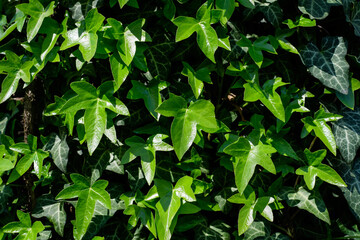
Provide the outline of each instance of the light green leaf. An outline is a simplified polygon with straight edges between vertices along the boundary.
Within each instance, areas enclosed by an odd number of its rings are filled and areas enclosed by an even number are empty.
[[[323,19],[327,17],[329,13],[330,9],[330,5],[325,1],[327,0],[299,0],[299,4],[298,7],[301,12],[310,16],[311,19]]]
[[[238,216],[238,234],[239,236],[243,234],[250,226],[253,222],[256,216],[256,212],[254,210],[255,205],[246,205],[241,208],[241,209]]]
[[[288,25],[289,29],[292,29],[298,27],[312,27],[316,26],[316,20],[312,20],[302,16],[298,17],[296,17],[296,19],[297,20],[293,21],[290,19],[285,20],[283,23],[287,25]]]
[[[5,225],[2,229],[3,232],[8,233],[18,233],[18,235],[16,239],[32,240],[36,240],[36,237],[38,233],[42,232],[45,228],[41,222],[36,220],[32,226],[31,221],[30,215],[29,213],[25,213],[19,210],[17,210],[17,215],[20,221],[21,222],[11,222]]]
[[[281,81],[281,78],[277,78],[275,79],[266,81],[261,89],[257,82],[252,83],[248,83],[244,84],[245,91],[244,94],[244,101],[248,101],[253,102],[259,100],[273,113],[275,117],[276,117],[283,122],[285,122],[285,112],[280,95],[275,91],[277,88],[287,84]]]
[[[204,85],[203,82],[211,83],[210,72],[207,68],[202,68],[197,71],[194,70],[188,63],[184,62],[183,61],[184,70],[183,68],[182,74],[188,77],[188,81],[195,96],[197,98],[199,97],[202,91]]]
[[[313,130],[314,130],[316,136],[319,137],[329,150],[336,156],[336,142],[333,134],[330,127],[326,122],[329,121],[336,121],[342,118],[342,116],[340,115],[330,113],[326,113],[323,108],[320,108],[315,114],[315,119],[309,116],[305,118],[301,119],[301,120],[304,124],[303,132],[302,134],[302,138],[304,137]]]
[[[29,149],[32,149],[24,152],[22,148],[19,148],[20,144],[16,145],[16,143],[11,149],[11,150],[16,151],[18,151],[24,154],[25,154],[19,161],[16,165],[15,169],[12,171],[8,180],[8,184],[16,180],[20,177],[30,168],[33,163],[34,165],[34,170],[39,179],[40,179],[42,174],[43,160],[50,155],[49,154],[49,153],[44,151],[40,149],[36,149],[36,143],[37,139],[35,136],[31,137],[33,135],[29,135],[28,139]],[[30,145],[34,144],[34,148]]]
[[[312,214],[321,220],[322,220],[330,225],[330,219],[328,211],[323,200],[319,194],[312,192],[307,191],[305,188],[301,187],[296,191],[292,188],[288,187],[284,187],[281,194],[282,198],[286,200],[287,204],[291,207],[297,207],[301,209],[305,210]]]
[[[151,38],[149,34],[143,30],[142,29],[145,23],[145,19],[138,19],[127,26],[124,31],[123,37],[119,39],[117,46],[118,51],[121,58],[126,65],[129,66],[133,59],[135,55],[136,49],[136,42],[140,42],[151,41]]]
[[[349,65],[345,58],[347,51],[345,40],[341,37],[323,37],[320,51],[314,43],[308,43],[304,49],[300,51],[301,58],[303,62],[313,76],[321,81],[325,86],[336,90],[343,94],[347,94],[349,86]]]
[[[83,56],[84,60],[89,62],[95,54],[97,45],[98,37],[96,33],[99,29],[105,19],[105,17],[99,13],[96,8],[92,8],[94,9],[90,10],[83,21],[83,26],[66,32],[62,35],[65,39],[60,48],[60,50],[64,50],[79,44],[79,49]]]
[[[43,5],[37,0],[30,0],[29,3],[25,3],[17,5],[16,4],[16,8],[17,8],[25,14],[30,16],[30,18],[27,24],[27,41],[30,42],[37,34],[45,18],[51,16],[54,12],[54,7],[55,2],[53,1],[44,9]]]
[[[65,199],[78,197],[77,203],[75,207],[75,217],[74,234],[74,238],[80,240],[85,234],[89,225],[94,214],[95,209],[95,205],[97,201],[104,205],[107,209],[111,209],[111,203],[110,196],[105,189],[109,183],[104,180],[99,180],[91,184],[89,180],[79,174],[70,174],[72,181],[75,183],[69,187],[62,190],[56,197],[56,199]]]
[[[10,51],[6,51],[6,60],[4,59],[0,61],[0,74],[6,73],[7,75],[3,81],[1,87],[0,99],[0,103],[2,103],[9,99],[11,95],[15,93],[20,79],[29,84],[31,80],[30,69],[33,65],[33,61],[23,61],[26,59],[22,56],[18,56],[14,53]]]
[[[224,11],[223,15],[220,20],[222,24],[224,26],[231,17],[235,9],[235,0],[220,0],[215,2],[217,10],[218,9],[220,9]]]
[[[70,87],[78,94],[70,98],[64,103],[56,106],[56,110],[52,110],[56,114],[65,114],[72,113],[74,114],[81,109],[85,109],[84,122],[88,148],[90,155],[95,151],[106,129],[108,119],[105,109],[106,108],[118,114],[125,115],[129,115],[127,107],[117,98],[113,97],[113,93],[115,92],[115,87],[114,82],[110,81],[105,82],[101,85],[97,89],[90,84],[84,81],[80,81],[71,83]]]
[[[275,149],[269,145],[265,145],[260,142],[255,146],[250,143],[247,139],[243,138],[239,138],[239,140],[225,148],[224,152],[235,157],[234,167],[235,181],[237,187],[240,194],[242,194],[246,188],[250,180],[254,173],[256,165],[260,165],[270,172],[276,175],[276,170],[274,165],[270,157],[271,153],[275,153],[277,149]]]
[[[177,42],[184,40],[190,37],[194,32],[198,30],[199,21],[194,18],[190,17],[182,16],[180,16],[173,20],[173,23],[178,27],[175,40]]]
[[[193,191],[191,188],[191,187],[193,180],[194,179],[188,176],[184,176],[178,180],[173,190],[177,196],[184,199],[188,202],[192,202],[197,200],[196,199]]]
[[[123,62],[120,58],[120,56],[116,53],[113,53],[109,59],[112,73],[115,81],[116,90],[118,90],[127,77],[129,73],[129,69]]]

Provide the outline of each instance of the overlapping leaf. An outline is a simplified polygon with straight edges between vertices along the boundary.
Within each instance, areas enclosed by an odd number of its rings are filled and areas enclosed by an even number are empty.
[[[329,166],[320,162],[325,158],[326,154],[326,150],[319,150],[315,152],[311,152],[307,149],[304,151],[308,166],[301,167],[296,170],[296,174],[304,176],[305,183],[311,191],[315,186],[316,177],[318,177],[324,181],[337,186],[342,187],[346,187],[346,184],[336,172],[336,171]]]
[[[18,222],[11,222],[7,224],[1,228],[1,231],[7,233],[16,233],[19,235],[15,238],[17,239],[36,240],[37,238],[38,233],[42,232],[45,228],[41,222],[37,221],[32,224],[31,221],[30,215],[29,213],[25,213],[19,210],[17,210],[17,216],[20,221]]]
[[[234,167],[235,181],[237,187],[240,195],[243,193],[247,186],[255,171],[255,167],[259,165],[261,166],[270,172],[276,175],[276,170],[274,165],[271,159],[271,154],[276,152],[276,149],[269,145],[266,145],[260,142],[256,145],[252,144],[250,141],[245,138],[239,138],[235,143],[231,144],[224,149],[224,152],[235,157]]]
[[[11,95],[15,93],[20,79],[29,84],[31,80],[30,69],[33,65],[33,61],[25,61],[26,58],[19,56],[14,53],[10,51],[6,51],[6,60],[4,59],[0,61],[0,74],[7,74],[6,78],[2,81],[0,97],[0,103],[2,103],[9,99]]]
[[[171,137],[176,155],[177,155],[180,161],[187,150],[188,150],[194,141],[196,136],[196,130],[205,128],[207,132],[211,132],[211,130],[218,130],[218,125],[215,116],[214,107],[210,101],[204,100],[199,100],[193,103],[192,102],[188,108],[186,100],[181,97],[175,95],[171,95],[169,99],[163,102],[155,111],[167,117],[175,117],[171,125]]]
[[[319,194],[315,192],[310,192],[301,186],[298,190],[288,187],[282,189],[281,197],[286,200],[287,204],[291,207],[297,207],[301,209],[305,210],[327,223],[330,224],[330,219],[328,211],[323,200]]]
[[[64,234],[64,229],[66,221],[66,213],[64,209],[64,203],[59,201],[54,200],[54,197],[50,195],[43,195],[37,199],[37,205],[32,216],[36,218],[47,217],[54,226],[55,231],[61,236],[65,235]]]
[[[81,27],[67,31],[62,35],[65,39],[60,48],[60,50],[64,50],[70,48],[74,46],[79,45],[79,49],[83,56],[84,60],[89,62],[95,54],[97,46],[98,39],[97,32],[101,26],[105,18],[104,16],[99,13],[95,7],[94,9],[90,10],[83,21]]]
[[[321,81],[325,86],[336,90],[343,94],[347,94],[349,86],[349,65],[346,60],[345,57],[347,53],[347,48],[345,40],[341,37],[323,37],[321,44],[321,50],[313,43],[309,42],[303,50],[299,51],[303,62],[313,76]]]
[[[215,59],[214,54],[218,47],[218,37],[215,29],[211,27],[210,10],[211,12],[211,4],[204,3],[199,9],[197,13],[196,18],[181,16],[174,19],[173,22],[178,28],[176,34],[176,42],[178,42],[188,38],[195,32],[197,32],[197,42],[200,48],[207,58],[208,58],[215,63]]]
[[[156,151],[171,151],[173,150],[172,146],[171,146],[166,143],[162,140],[168,138],[168,136],[162,134],[158,134],[148,138],[146,142],[140,137],[134,136],[125,140],[125,143],[131,147],[123,156],[121,161],[123,165],[124,164],[129,163],[137,157],[141,157],[141,163],[144,174],[147,181],[148,185],[151,185],[155,175],[156,165]]]
[[[45,18],[51,16],[54,12],[54,7],[55,2],[53,0],[45,9],[43,6],[38,0],[30,0],[29,3],[25,3],[17,5],[16,8],[17,8],[25,14],[30,16],[30,18],[27,24],[27,41],[30,42],[37,34]]]
[[[106,131],[108,125],[112,126],[114,124],[107,121],[107,114],[105,109],[108,109],[117,114],[125,115],[129,115],[127,107],[118,99],[112,96],[115,90],[114,83],[109,81],[104,83],[97,89],[90,84],[84,81],[74,82],[69,85],[77,95],[69,99],[56,107],[55,110],[52,110],[53,114],[64,114],[75,113],[81,109],[85,109],[84,120],[87,144],[90,155],[94,152],[100,142],[103,135]]]
[[[302,13],[307,14],[309,15],[311,19],[323,19],[327,17],[329,15],[330,5],[329,6],[326,0],[300,0],[298,5],[299,9]]]
[[[99,180],[91,184],[90,181],[81,175],[73,173],[70,176],[74,184],[62,190],[56,197],[56,199],[65,199],[78,198],[75,208],[74,238],[78,240],[82,239],[86,232],[89,225],[94,214],[96,201],[98,201],[106,207],[106,208],[111,209],[111,202],[110,197],[108,193],[105,189],[109,183],[104,180]]]
[[[302,119],[300,120],[304,123],[304,127],[302,131],[301,136],[303,138],[308,135],[311,131],[314,131],[316,136],[319,137],[329,150],[335,155],[336,155],[336,143],[335,138],[330,127],[326,122],[333,121],[337,121],[343,117],[340,115],[335,114],[326,112],[322,107],[321,109],[316,112],[313,118],[309,116]]]
[[[162,101],[162,100],[160,92],[161,91],[169,86],[168,82],[162,81],[158,81],[154,80],[150,82],[150,83],[146,85],[134,80],[132,81],[131,81],[133,86],[128,93],[127,98],[135,100],[136,99],[143,99],[145,103],[146,108],[147,108],[152,116],[157,120],[159,120],[160,116],[161,115],[154,110],[161,105]]]
[[[37,137],[32,135],[28,135],[28,143],[17,143],[11,146],[10,149],[17,152],[24,154],[24,156],[20,159],[16,165],[14,170],[12,171],[8,180],[8,184],[16,180],[24,174],[31,166],[33,164],[36,175],[41,178],[43,166],[43,160],[50,155],[41,149],[37,149]]]
[[[281,81],[281,78],[277,78],[275,79],[266,81],[262,87],[256,82],[251,82],[244,84],[245,91],[244,94],[244,101],[254,102],[260,100],[274,115],[276,117],[283,122],[285,122],[285,112],[280,95],[275,91],[278,88],[287,84]]]
[[[336,143],[340,151],[341,155],[347,163],[351,163],[354,159],[356,155],[357,151],[360,146],[360,124],[359,126],[360,118],[360,113],[358,108],[353,111],[348,110],[342,112],[343,118],[333,124],[333,130]]]

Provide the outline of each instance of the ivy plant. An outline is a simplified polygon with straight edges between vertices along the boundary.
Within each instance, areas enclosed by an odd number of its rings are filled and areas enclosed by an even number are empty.
[[[360,160],[358,150],[360,146],[360,74],[360,3],[353,0],[121,0],[17,0],[0,2],[0,240],[15,239],[47,240],[54,239],[98,240],[103,239],[223,239],[354,239],[360,237]]]

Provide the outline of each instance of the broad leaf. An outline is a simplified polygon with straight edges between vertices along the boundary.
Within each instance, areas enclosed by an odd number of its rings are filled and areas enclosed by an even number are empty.
[[[360,124],[359,126],[360,118],[360,109],[356,108],[355,111],[348,110],[341,112],[343,118],[333,124],[333,130],[336,143],[340,151],[341,155],[347,163],[351,163],[354,159],[356,155],[357,151],[360,146]]]
[[[276,117],[283,122],[285,122],[285,112],[280,95],[274,90],[282,86],[288,84],[281,81],[281,78],[277,78],[275,79],[266,81],[262,87],[256,82],[252,82],[244,84],[245,91],[244,94],[244,101],[254,102],[260,100],[274,115]]]
[[[188,150],[194,141],[196,134],[196,129],[203,127],[207,129],[219,129],[215,118],[214,107],[210,101],[203,100],[199,100],[194,103],[191,103],[187,109],[186,106],[186,101],[182,98],[175,95],[171,95],[170,99],[163,102],[156,110],[156,112],[169,117],[173,116],[174,118],[171,127],[171,137],[176,155],[177,155],[180,161],[187,150]]]
[[[68,199],[77,197],[78,199],[75,209],[74,238],[79,240],[83,238],[94,214],[95,209],[95,205],[97,201],[104,205],[106,208],[111,209],[111,203],[110,196],[105,189],[109,183],[104,180],[99,180],[91,184],[89,180],[82,176],[83,175],[73,173],[70,176],[74,184],[62,190],[56,197],[56,199]]]
[[[215,29],[211,27],[210,22],[210,17],[206,17],[210,15],[210,10],[211,4],[205,3],[199,8],[196,19],[189,17],[181,16],[173,20],[173,22],[178,28],[176,34],[176,42],[189,38],[194,32],[197,32],[197,41],[198,45],[202,51],[211,61],[215,63],[215,59],[214,54],[218,47],[218,37]]]
[[[262,11],[265,16],[265,17],[273,26],[278,27],[282,24],[281,23],[283,16],[283,11],[278,2],[276,1],[273,2],[269,3],[264,3],[260,5],[261,7],[260,6],[261,13]]]
[[[200,69],[196,71],[187,63],[183,61],[184,68],[182,72],[182,74],[188,77],[188,82],[194,94],[196,99],[198,99],[201,93],[204,86],[204,82],[211,83],[210,72],[206,67]]]
[[[37,137],[30,135],[28,137],[28,143],[18,143],[11,146],[11,150],[24,154],[24,156],[20,159],[16,165],[14,170],[12,171],[8,180],[8,184],[16,180],[24,174],[31,166],[33,163],[34,170],[38,178],[40,179],[42,175],[43,160],[49,156],[49,153],[44,151],[41,149],[37,149]]]
[[[317,193],[307,191],[305,188],[301,187],[296,191],[292,188],[288,187],[284,187],[282,190],[281,194],[282,198],[286,200],[287,204],[291,207],[297,207],[300,209],[306,210],[307,211],[326,223],[330,224],[330,219],[328,211],[323,200],[319,194]]]
[[[37,221],[32,224],[31,221],[30,215],[29,213],[25,213],[19,210],[17,210],[17,216],[20,221],[18,222],[11,222],[5,225],[1,230],[6,233],[18,233],[17,239],[32,240],[36,240],[37,238],[38,233],[42,232],[45,228],[41,222]]]
[[[38,218],[45,217],[49,219],[49,220],[54,226],[55,231],[61,236],[65,235],[64,234],[64,229],[66,221],[66,213],[64,209],[63,203],[58,201],[54,200],[54,197],[50,195],[42,195],[42,196],[38,198],[36,202],[37,204],[32,215],[34,217]]]
[[[55,164],[62,172],[66,172],[67,162],[68,164],[69,147],[66,141],[66,136],[65,136],[61,138],[56,134],[54,133],[49,136],[49,137],[43,149],[50,152]]]
[[[277,152],[274,148],[269,145],[265,145],[259,142],[259,144],[254,146],[250,141],[244,138],[240,138],[239,140],[225,148],[224,152],[235,157],[234,167],[235,181],[237,187],[240,194],[243,193],[255,171],[256,165],[260,165],[270,172],[276,175],[276,170],[274,165],[270,157],[272,153]]]
[[[311,152],[306,148],[304,152],[308,165],[297,169],[296,174],[304,176],[305,183],[311,191],[315,186],[316,177],[318,177],[324,181],[337,186],[342,187],[346,187],[346,184],[336,172],[336,171],[329,166],[321,163],[324,158],[325,158],[326,154],[326,150],[319,150],[315,152]]]
[[[347,94],[349,86],[349,65],[346,60],[345,57],[347,53],[347,49],[345,41],[342,37],[323,37],[321,44],[321,50],[313,43],[308,43],[306,47],[300,51],[301,58],[303,62],[313,76],[321,81],[325,86],[336,90],[343,94]]]
[[[168,136],[162,134],[158,134],[148,138],[146,143],[142,138],[135,136],[129,138],[125,140],[125,143],[131,147],[126,151],[121,160],[122,164],[129,163],[137,157],[141,157],[141,163],[143,172],[148,184],[150,186],[155,176],[156,162],[156,151],[170,151],[174,149],[162,140],[168,138]]]
[[[118,99],[112,96],[115,90],[114,82],[105,82],[97,89],[90,84],[84,81],[70,83],[70,87],[77,93],[77,95],[69,99],[64,103],[58,106],[56,114],[64,114],[75,113],[81,109],[85,109],[84,120],[87,144],[90,155],[95,151],[108,125],[107,114],[105,110],[106,108],[117,114],[125,115],[129,115],[127,107]]]
[[[311,19],[323,19],[327,17],[329,13],[330,7],[327,2],[326,0],[299,0],[299,6],[298,4],[299,9],[302,13],[307,14],[309,15]]]
[[[67,31],[62,35],[65,39],[60,48],[60,50],[64,50],[74,46],[79,45],[79,49],[83,56],[84,60],[89,62],[95,54],[97,46],[98,38],[96,33],[99,29],[104,21],[105,17],[99,13],[95,7],[94,9],[90,10],[83,21],[81,27]]]
[[[55,2],[53,1],[44,9],[43,5],[37,0],[30,0],[29,3],[25,3],[17,5],[16,8],[17,8],[25,14],[30,16],[30,18],[27,24],[27,41],[30,42],[37,34],[45,18],[51,16],[54,12],[54,7]]]
[[[315,113],[314,118],[313,118],[309,116],[300,120],[304,123],[304,127],[301,136],[303,138],[309,134],[310,132],[314,130],[316,136],[319,137],[329,150],[335,155],[336,155],[336,142],[333,134],[330,127],[326,122],[331,121],[337,121],[343,117],[340,115],[324,112],[326,111],[322,108]]]
[[[33,61],[25,61],[25,58],[23,56],[19,56],[14,53],[10,51],[6,51],[6,60],[4,59],[0,61],[0,74],[7,74],[6,78],[2,81],[0,97],[0,103],[2,103],[9,99],[11,95],[15,93],[20,79],[29,84],[31,80],[30,69],[33,65]]]

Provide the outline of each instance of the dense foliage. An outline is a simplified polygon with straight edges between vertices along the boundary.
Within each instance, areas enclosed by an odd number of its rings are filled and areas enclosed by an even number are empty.
[[[0,239],[176,239],[351,239],[360,237],[360,162],[357,152],[360,145],[359,71],[360,67],[360,2],[351,0],[63,0],[0,0],[0,153]]]

